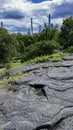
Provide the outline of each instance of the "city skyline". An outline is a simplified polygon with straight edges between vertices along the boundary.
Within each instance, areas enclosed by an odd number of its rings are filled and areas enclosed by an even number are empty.
[[[47,23],[48,25],[48,17],[50,13],[51,15],[52,20],[51,20],[53,24],[59,24],[59,26],[61,26],[63,19],[64,19],[70,16],[73,16],[73,11],[72,9],[73,5],[73,1],[71,0],[10,0],[12,1],[8,0],[0,0],[0,22],[3,22],[4,24],[4,28],[6,28],[9,32],[14,33],[20,32],[25,33],[27,33],[27,30],[30,28],[31,24],[31,19],[32,17],[33,21],[34,32],[37,32],[40,25],[43,26],[44,23]]]

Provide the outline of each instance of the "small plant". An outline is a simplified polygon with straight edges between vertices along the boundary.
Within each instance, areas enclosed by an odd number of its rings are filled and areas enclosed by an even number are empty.
[[[7,64],[7,69],[10,69],[11,67],[10,63]]]
[[[65,50],[69,53],[73,53],[73,46],[71,46],[67,48],[69,49]]]

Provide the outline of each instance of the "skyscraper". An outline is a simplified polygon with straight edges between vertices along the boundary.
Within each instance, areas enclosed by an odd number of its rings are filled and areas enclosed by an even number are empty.
[[[33,19],[31,17],[31,35],[33,35]]]
[[[28,30],[27,35],[31,35],[30,28],[28,28]]]
[[[41,25],[39,25],[39,34],[41,31]]]
[[[51,14],[49,14],[48,19],[48,25],[50,29],[51,27]]]
[[[3,22],[1,22],[1,28],[3,28]]]

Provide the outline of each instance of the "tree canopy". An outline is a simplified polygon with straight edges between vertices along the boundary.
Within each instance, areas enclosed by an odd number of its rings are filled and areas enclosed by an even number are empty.
[[[73,17],[70,17],[65,19],[64,18],[63,23],[60,30],[58,29],[58,25],[54,25],[52,24],[50,29],[48,25],[44,24],[44,26],[43,30],[39,33],[33,34],[33,36],[29,35],[21,34],[12,34],[8,33],[8,31],[6,29],[2,28],[0,28],[0,63],[4,63],[3,64],[11,62],[13,59],[18,60],[18,59],[24,62],[26,60],[32,59],[39,56],[44,55],[51,54],[53,53],[55,49],[60,49],[58,48],[65,49],[69,47],[72,47],[68,50],[73,50]]]
[[[63,22],[63,25],[62,25],[60,34],[59,39],[61,45],[65,48],[69,47],[69,46],[73,45],[73,17],[68,17],[70,18],[66,18]]]
[[[13,58],[15,54],[16,48],[16,43],[17,41],[12,35],[8,34],[6,30],[4,29],[0,29],[1,32],[0,33],[1,34],[0,37],[0,63],[9,63]]]

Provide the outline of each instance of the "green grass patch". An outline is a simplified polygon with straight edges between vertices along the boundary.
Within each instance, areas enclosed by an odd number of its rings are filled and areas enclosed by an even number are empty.
[[[7,83],[3,81],[4,82],[0,82],[0,88],[4,88],[2,87]]]
[[[26,65],[32,63],[36,63],[47,62],[58,61],[62,61],[63,57],[69,55],[68,53],[64,52],[59,52],[49,55],[39,56],[33,59],[31,59],[27,61],[26,61],[23,63],[19,62],[21,61],[14,63],[10,63],[10,67],[13,68]]]
[[[14,63],[10,63],[11,68],[15,68],[16,67],[25,65],[33,63],[38,63],[49,62],[62,61],[63,57],[68,55],[70,54],[63,52],[65,53],[61,52],[57,52],[59,53],[55,53],[50,55],[39,56],[33,59],[27,61],[23,63],[19,62]],[[10,82],[10,81],[15,80],[19,78],[24,75],[24,77],[26,73],[21,73],[23,72],[19,73],[18,73],[12,76],[8,77],[7,76],[5,80],[4,78],[4,80],[0,82],[0,88],[1,88]],[[2,68],[4,69],[0,69],[0,75],[2,75],[6,70],[6,68]]]
[[[0,83],[0,88],[2,88],[13,80],[17,80],[18,79],[22,76],[26,74],[27,73],[23,73],[21,72],[19,73],[18,73],[14,75],[7,77],[2,81]]]
[[[27,63],[36,63],[49,62],[62,61],[64,56],[67,56],[68,54],[69,53],[57,52],[59,53],[55,53],[50,55],[39,56],[35,58],[28,61]]]
[[[49,56],[49,61],[63,61],[63,57],[68,56],[66,55],[70,55],[68,53],[58,52],[59,53],[55,53]]]
[[[22,65],[22,63],[20,61],[18,62],[12,63],[14,62],[10,63],[10,67],[12,68],[17,67]]]
[[[6,70],[6,68],[2,68],[1,70],[0,68],[0,75],[4,73]]]
[[[59,52],[49,55],[39,56],[33,59],[31,59],[27,61],[26,61],[23,63],[20,62],[20,61],[13,63],[14,62],[10,63],[10,68],[13,68],[26,65],[32,63],[39,63],[43,62],[56,61],[62,61],[63,57],[69,55],[68,53],[64,52]],[[6,70],[6,68],[2,68],[4,69],[0,69],[0,75],[3,74]]]
[[[28,61],[26,61],[23,63],[22,63],[19,61],[15,63],[14,62],[10,63],[10,68],[13,68],[26,65],[30,63],[31,63],[29,59]]]

